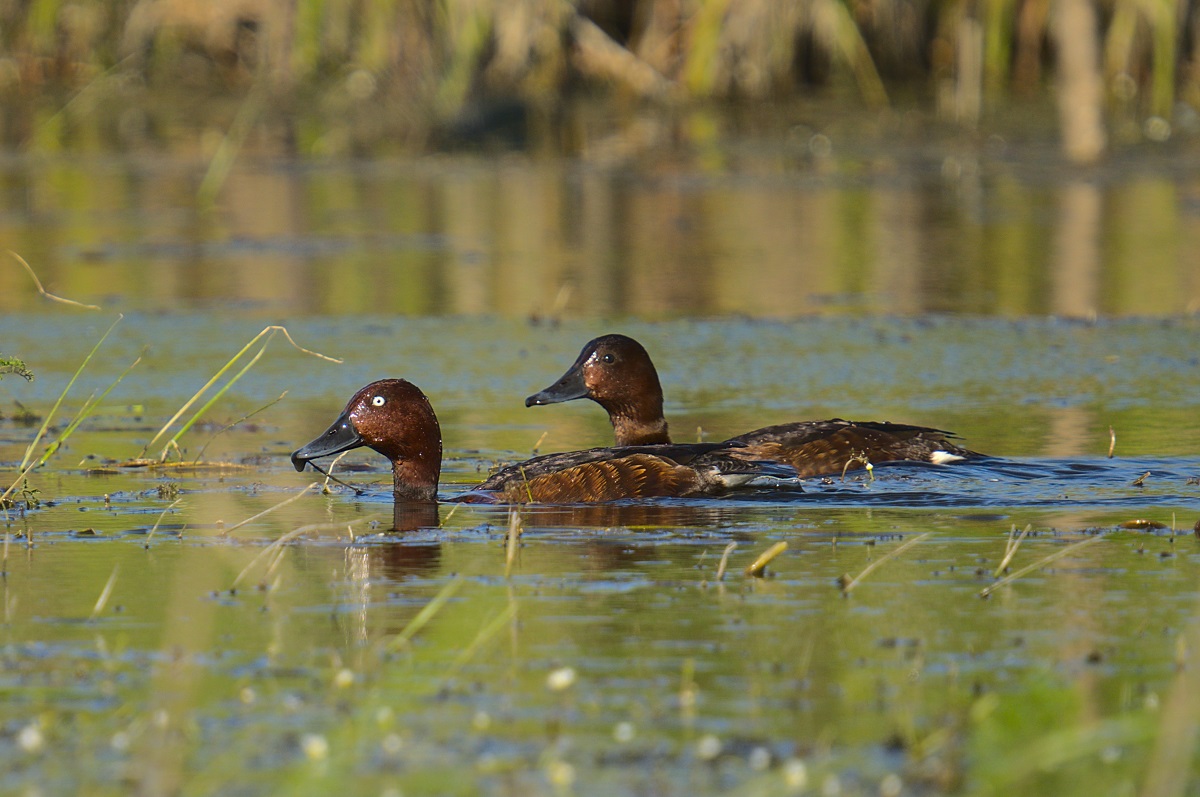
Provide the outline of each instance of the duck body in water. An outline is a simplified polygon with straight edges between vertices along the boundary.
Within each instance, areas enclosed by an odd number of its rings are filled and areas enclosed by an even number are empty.
[[[750,446],[740,443],[620,446],[546,455],[503,468],[474,489],[454,500],[495,503],[592,503],[641,498],[715,496],[765,480],[795,477],[790,469],[752,457]],[[429,400],[415,385],[403,379],[386,379],[369,384],[356,393],[326,432],[293,453],[290,460],[299,472],[315,459],[366,446],[388,458],[392,466],[396,502],[436,502],[442,455],[441,429]]]
[[[741,448],[744,457],[786,464],[802,478],[837,473],[875,463],[904,460],[944,464],[980,455],[954,444],[952,433],[932,428],[884,422],[854,422],[838,419],[819,421],[802,421],[765,427],[731,438],[722,444]],[[525,399],[527,407],[587,398],[601,405],[609,415],[618,446],[670,443],[668,425],[663,414],[663,395],[657,372],[645,348],[631,337],[612,333],[589,341],[564,375],[551,386]]]

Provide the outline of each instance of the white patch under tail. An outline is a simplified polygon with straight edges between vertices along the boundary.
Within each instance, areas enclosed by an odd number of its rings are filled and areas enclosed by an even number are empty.
[[[938,465],[942,465],[965,460],[965,457],[940,450],[934,450],[929,457],[929,461],[933,464]]]

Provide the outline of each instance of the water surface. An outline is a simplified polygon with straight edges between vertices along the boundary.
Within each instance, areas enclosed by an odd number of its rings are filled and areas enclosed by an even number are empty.
[[[351,779],[360,793],[531,794],[1054,793],[1135,793],[1196,720],[1188,709],[1200,582],[1200,494],[1193,320],[1169,318],[1090,322],[975,318],[812,318],[793,321],[709,320],[538,323],[487,317],[334,316],[281,318],[300,344],[346,359],[340,366],[304,356],[279,340],[168,459],[228,462],[226,470],[115,468],[141,450],[161,424],[266,322],[260,312],[130,313],[71,392],[65,418],[145,349],[144,358],[32,481],[42,505],[6,518],[0,784],[13,793],[235,793],[326,793]],[[227,528],[281,502],[318,477],[293,471],[286,455],[324,429],[353,390],[373,378],[404,375],[428,392],[444,424],[446,497],[477,481],[492,465],[541,451],[605,444],[612,434],[599,407],[582,402],[527,410],[520,399],[556,379],[588,336],[616,328],[641,338],[658,360],[675,437],[717,439],[764,423],[834,414],[943,425],[994,458],[952,468],[903,465],[722,500],[653,502],[584,509],[527,508],[516,558],[506,565],[504,508],[442,505],[438,526],[394,536],[387,467],[376,454],[359,452],[343,461],[340,475],[363,490],[310,494],[228,534]],[[0,460],[11,473],[36,429],[12,419],[15,402],[44,413],[113,315],[64,309],[5,315],[0,332],[39,374],[34,384],[4,379]],[[1009,572],[1083,540],[1098,540],[984,598],[1013,528],[1029,527]],[[777,540],[789,544],[760,580],[741,570]],[[927,532],[844,595],[838,583]],[[409,639],[405,629],[448,588],[455,592]],[[288,390],[287,397],[232,430],[212,435]],[[733,542],[727,575],[717,581],[718,561]],[[307,526],[277,550],[269,544]]]

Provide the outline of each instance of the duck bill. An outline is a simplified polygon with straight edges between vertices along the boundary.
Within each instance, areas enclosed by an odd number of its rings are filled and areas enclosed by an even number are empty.
[[[563,377],[551,386],[527,398],[525,402],[527,407],[557,403],[588,397],[589,392],[584,380],[582,368],[577,364],[566,372]]]
[[[354,428],[347,413],[343,413],[321,436],[291,454],[291,462],[297,471],[303,471],[306,464],[314,459],[335,454],[365,445],[365,441]]]

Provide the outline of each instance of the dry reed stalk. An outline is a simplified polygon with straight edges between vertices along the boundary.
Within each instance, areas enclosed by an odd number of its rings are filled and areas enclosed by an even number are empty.
[[[665,98],[671,95],[674,85],[661,75],[655,68],[615,41],[596,24],[580,14],[572,14],[568,27],[574,44],[572,63],[583,74],[621,84],[639,96],[651,98]]]
[[[97,310],[102,310],[99,306],[87,304],[57,296],[46,291],[37,275],[25,259],[15,252],[11,250],[6,250],[9,254],[21,264],[32,279],[38,291],[42,296],[55,302],[61,303],[86,309]]]
[[[518,543],[522,530],[520,519],[520,514],[514,509],[509,509],[509,525],[506,537],[506,548],[505,577],[509,577],[518,549]]]
[[[1029,523],[1014,541],[1015,527],[1015,523],[1011,528],[1006,541],[1006,547],[1005,554],[998,566],[993,573],[993,578],[998,578],[1003,571],[1005,570],[1017,551],[1022,541],[1032,528]]]
[[[729,559],[733,551],[737,548],[738,544],[734,541],[727,544],[725,547],[716,572],[715,579],[719,582],[723,581]]]
[[[755,559],[744,571],[745,575],[749,577],[762,577],[766,567],[772,560],[785,551],[788,547],[787,541],[779,541],[773,545]]]
[[[119,570],[119,563],[114,568],[101,593],[97,600],[89,617],[89,621],[94,620],[104,609],[115,585]]]
[[[1043,567],[1082,548],[1104,539],[1103,535],[1096,536],[1070,545],[1009,575],[997,582],[985,588],[979,592],[979,597],[986,597],[999,588],[1027,574]]]
[[[906,541],[875,561],[871,563],[857,576],[847,581],[843,575],[842,594],[846,596],[873,571],[918,543],[931,536],[932,532],[925,532]]]
[[[179,498],[174,501],[167,507],[160,514],[149,533],[144,544],[144,547],[148,548],[153,537],[162,520],[169,511],[177,506],[183,499]]]

